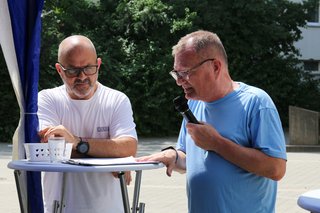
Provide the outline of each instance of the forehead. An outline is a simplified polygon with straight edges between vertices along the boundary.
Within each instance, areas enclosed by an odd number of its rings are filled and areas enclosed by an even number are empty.
[[[65,65],[77,67],[85,66],[89,64],[95,64],[96,60],[96,55],[94,51],[92,49],[83,47],[84,46],[78,46],[71,49],[70,49],[63,54],[61,58],[61,63],[65,64]]]
[[[198,54],[194,51],[196,50],[191,49],[187,49],[176,53],[174,60],[174,69],[178,70],[182,70],[190,68],[190,67],[194,66],[194,64],[198,62]]]

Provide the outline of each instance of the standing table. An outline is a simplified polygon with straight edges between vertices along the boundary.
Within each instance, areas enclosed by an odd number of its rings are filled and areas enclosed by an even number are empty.
[[[320,189],[315,190],[309,191],[305,193],[300,196],[299,195],[298,201],[298,205],[304,209],[308,210],[313,213],[320,213]]]
[[[62,212],[65,205],[64,198],[64,192],[66,176],[69,172],[118,172],[119,176],[124,208],[125,213],[130,213],[130,205],[128,195],[127,187],[125,182],[124,173],[126,171],[136,171],[135,180],[133,200],[132,207],[132,213],[139,211],[139,213],[144,212],[144,204],[141,202],[139,207],[139,197],[140,191],[142,170],[148,170],[160,168],[164,167],[163,163],[155,162],[147,162],[125,163],[105,165],[76,165],[65,163],[36,162],[30,162],[26,160],[15,160],[8,163],[8,168],[16,170],[14,171],[20,204],[22,206],[20,185],[19,181],[18,176],[21,172],[19,171],[33,171],[56,172],[62,172],[63,174],[62,188],[61,192],[62,192],[60,201],[55,201],[55,212]]]

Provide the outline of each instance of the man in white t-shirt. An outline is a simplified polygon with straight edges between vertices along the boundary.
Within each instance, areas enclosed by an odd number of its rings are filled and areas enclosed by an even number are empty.
[[[94,45],[88,38],[80,35],[76,35],[65,38],[61,43],[58,52],[58,61],[55,65],[56,69],[64,83],[61,87],[39,91],[38,112],[40,124],[42,142],[46,142],[50,136],[56,135],[64,137],[66,141],[73,144],[72,157],[120,157],[135,156],[137,148],[137,137],[131,104],[127,96],[121,92],[104,86],[98,82],[98,75],[100,71],[101,59],[97,57]],[[65,199],[66,203],[63,212],[73,213],[106,212],[115,213],[124,212],[119,181],[112,173],[69,173],[66,177]],[[43,174],[43,192],[45,212],[52,212],[54,200],[60,200],[62,177],[61,173],[48,172]],[[131,180],[130,174],[126,174],[127,182]]]

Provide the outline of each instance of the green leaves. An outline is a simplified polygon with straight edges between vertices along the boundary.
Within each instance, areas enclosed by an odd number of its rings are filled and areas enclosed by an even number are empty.
[[[299,67],[297,57],[298,51],[294,46],[294,42],[302,38],[300,28],[304,26],[308,16],[307,11],[311,9],[315,1],[305,1],[301,4],[285,0],[270,1],[242,0],[227,0],[223,1],[213,0],[196,1],[192,0],[122,0],[118,1],[106,0],[95,1],[81,0],[73,1],[67,0],[46,1],[42,19],[43,23],[40,76],[39,89],[58,86],[62,83],[53,66],[57,60],[57,51],[60,41],[67,36],[74,34],[82,34],[87,36],[92,40],[96,47],[98,55],[103,61],[99,78],[100,82],[108,86],[122,91],[127,94],[131,101],[139,135],[161,136],[176,135],[179,129],[181,118],[173,109],[172,99],[183,92],[168,73],[173,68],[173,59],[171,55],[172,46],[176,44],[180,38],[186,34],[199,29],[213,31],[219,35],[226,49],[228,56],[230,72],[234,80],[241,81],[260,87],[269,93],[277,105],[284,124],[287,124],[288,105],[294,105],[319,111],[320,105],[319,90],[319,83],[312,80],[308,74],[304,74]],[[5,119],[8,123],[0,125],[0,140],[9,141],[17,124],[19,113],[11,110],[10,106],[15,105],[15,100],[9,81],[3,81],[1,107],[1,118],[6,118],[4,112],[15,119]],[[5,67],[4,63],[0,61],[0,66]],[[8,79],[7,74],[2,77]]]

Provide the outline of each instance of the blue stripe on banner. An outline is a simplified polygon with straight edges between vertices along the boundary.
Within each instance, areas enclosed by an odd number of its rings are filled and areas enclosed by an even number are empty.
[[[44,0],[8,0],[9,11],[11,19],[14,43],[20,75],[25,104],[25,142],[29,143],[32,142],[40,142],[37,133],[38,126],[37,107],[39,71],[40,48],[41,34],[41,14],[44,2]],[[28,212],[40,213],[44,211],[43,207],[41,183],[41,176],[40,172],[27,172],[28,209]]]

